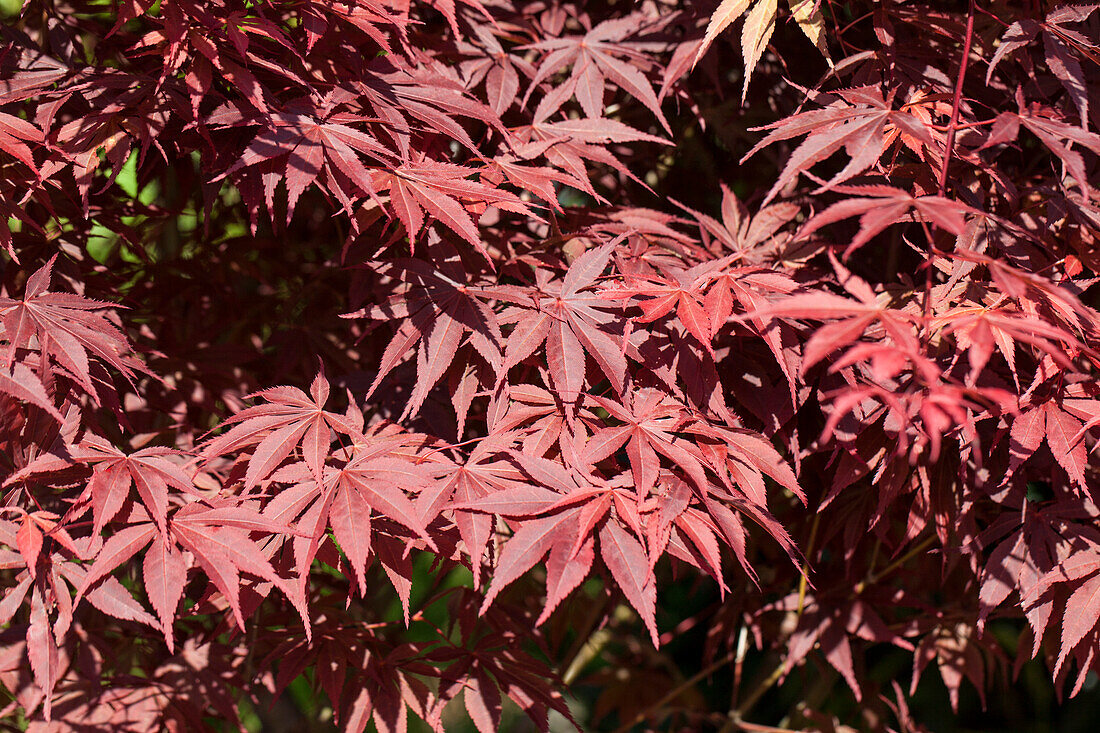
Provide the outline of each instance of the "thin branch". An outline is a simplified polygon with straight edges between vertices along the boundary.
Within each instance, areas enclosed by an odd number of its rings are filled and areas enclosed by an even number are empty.
[[[815,514],[812,524],[810,535],[805,553],[806,561],[800,577],[798,597],[797,616],[800,618],[803,612],[808,582],[808,575],[810,571],[809,561],[819,528],[821,513]]]
[[[963,90],[973,39],[975,8],[975,0],[970,0],[967,18],[966,29],[959,71],[955,86],[950,120],[948,125],[944,156],[938,180],[938,195],[943,196],[946,191],[948,173],[954,149]],[[931,293],[933,288],[935,248],[934,241],[930,239],[925,265],[925,282],[923,295],[924,339],[927,344],[931,311]]]
[[[626,733],[634,726],[644,721],[648,715],[660,709],[697,683],[734,659],[734,651],[716,660],[674,688],[654,703],[650,705],[636,715],[634,719],[616,729],[613,733]]]

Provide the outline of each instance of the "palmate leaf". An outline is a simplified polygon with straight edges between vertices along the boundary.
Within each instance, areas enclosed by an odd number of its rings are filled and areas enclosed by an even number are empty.
[[[207,460],[248,447],[255,446],[245,476],[245,488],[250,489],[266,478],[298,448],[313,475],[320,478],[330,449],[334,432],[346,435],[353,440],[360,435],[360,428],[349,417],[324,410],[330,391],[330,385],[323,372],[319,372],[313,381],[308,395],[297,388],[287,386],[270,388],[253,394],[248,397],[264,397],[265,404],[248,407],[222,423],[221,427],[232,426],[228,431],[209,440],[203,447],[202,455]]]
[[[520,485],[496,492],[487,499],[458,502],[453,505],[454,510],[483,512],[507,516],[515,531],[498,558],[491,583],[482,606],[482,613],[491,605],[502,589],[519,578],[549,553],[546,602],[539,619],[545,620],[570,591],[578,585],[588,573],[593,561],[594,536],[599,528],[601,549],[607,566],[617,580],[631,578],[632,584],[623,588],[629,602],[639,611],[657,642],[654,620],[655,581],[642,544],[620,529],[606,529],[617,521],[608,515],[613,506],[621,517],[637,517],[636,497],[620,483],[613,485],[573,475],[555,462],[517,453],[516,458],[525,471],[546,487]],[[634,527],[641,529],[635,518]]]
[[[659,280],[631,282],[634,278],[627,278],[628,286],[614,291],[605,291],[602,296],[610,299],[646,297],[638,303],[644,314],[639,323],[651,323],[669,314],[675,309],[677,319],[684,327],[708,353],[714,354],[711,343],[714,327],[710,314],[703,308],[702,291],[704,284],[692,271],[673,273]]]
[[[742,158],[742,162],[773,143],[805,135],[806,139],[792,153],[783,170],[765,197],[765,205],[801,173],[843,149],[849,158],[848,163],[816,192],[829,190],[873,166],[893,143],[904,135],[916,143],[935,150],[936,143],[927,120],[921,114],[909,109],[892,109],[893,100],[883,96],[882,90],[871,86],[837,91],[836,100],[824,108],[800,113],[761,128],[771,132]]]
[[[434,540],[428,535],[425,524],[405,492],[419,488],[428,483],[426,470],[414,463],[380,456],[373,456],[368,453],[354,457],[344,468],[335,473],[334,479],[337,490],[348,496],[350,501],[363,503],[372,510],[409,528],[431,548],[436,549]]]
[[[816,330],[803,346],[801,369],[803,375],[813,366],[837,349],[857,342],[869,328],[876,324],[882,328],[889,342],[906,353],[920,353],[914,325],[918,318],[916,314],[889,306],[886,298],[876,295],[867,282],[849,272],[834,257],[833,264],[841,276],[841,284],[855,300],[846,298],[827,292],[805,292],[786,296],[747,314],[736,316],[734,320],[744,320],[795,316],[831,322]],[[848,354],[859,354],[853,349]]]
[[[808,237],[822,227],[855,216],[860,216],[860,230],[843,251],[846,258],[865,245],[876,235],[889,226],[912,219],[928,222],[959,237],[964,233],[967,214],[978,214],[973,209],[960,202],[939,196],[914,196],[902,190],[881,186],[841,187],[844,193],[852,195],[865,194],[840,201],[810,218],[798,233],[798,237]]]
[[[441,475],[433,485],[418,496],[418,510],[423,517],[434,517],[447,506],[452,510],[454,520],[471,561],[475,589],[480,586],[482,575],[482,563],[487,553],[494,521],[490,515],[468,508],[459,508],[456,504],[471,507],[475,505],[488,506],[510,491],[527,490],[526,477],[515,463],[508,459],[507,452],[514,440],[516,434],[496,433],[479,441],[462,463],[442,463],[440,470]]]
[[[667,140],[635,129],[619,121],[605,118],[596,119],[592,118],[549,121],[545,115],[536,114],[534,121],[513,131],[517,153],[527,159],[543,155],[549,165],[561,172],[569,182],[599,200],[604,200],[589,181],[587,160],[590,164],[610,166],[625,176],[640,180],[608,147],[608,143],[625,143],[643,141],[667,145]]]
[[[773,608],[784,610],[803,609],[798,616],[797,627],[791,635],[782,669],[785,674],[802,662],[815,647],[819,647],[827,662],[840,673],[858,701],[862,697],[862,691],[854,663],[853,642],[866,641],[889,644],[911,652],[914,647],[910,642],[892,630],[869,602],[861,599],[829,603],[826,599],[819,600],[819,596],[825,596],[828,591],[820,593],[792,594],[773,604]]]
[[[694,63],[698,63],[699,59],[704,55],[711,44],[727,27],[743,15],[750,6],[754,0],[723,0],[710,18],[702,44],[696,55]]]
[[[500,369],[503,338],[498,317],[486,302],[494,297],[493,292],[485,292],[469,281],[473,278],[462,270],[460,262],[448,256],[434,267],[420,260],[402,259],[387,263],[381,270],[388,275],[399,279],[403,287],[384,304],[343,315],[347,318],[369,317],[376,320],[400,320],[397,332],[384,351],[377,374],[367,393],[368,398],[374,394],[388,374],[414,350],[417,356],[418,378],[405,409],[404,417],[416,416],[431,390],[444,375],[463,342],[468,342],[479,356],[496,372]]]
[[[778,0],[723,0],[710,18],[701,44],[695,54],[692,66],[699,62],[716,38],[729,26],[741,17],[745,16],[741,39],[741,45],[744,62],[744,80],[742,92],[742,104],[745,99],[750,78],[774,30],[778,8]],[[828,58],[824,40],[824,24],[819,5],[813,0],[789,0],[792,14],[796,22],[810,40]]]
[[[1045,59],[1048,67],[1064,88],[1070,98],[1078,109],[1082,128],[1087,128],[1089,105],[1089,96],[1085,86],[1085,77],[1079,58],[1082,54],[1091,61],[1095,59],[1094,43],[1078,31],[1066,27],[1066,24],[1085,22],[1100,6],[1093,4],[1082,4],[1052,9],[1043,21],[1028,19],[1019,20],[1008,26],[987,66],[986,83],[990,82],[997,66],[1010,54],[1032,43],[1041,33]]]
[[[415,240],[423,228],[425,212],[473,246],[490,260],[469,209],[475,204],[480,206],[489,205],[520,214],[531,214],[530,209],[516,195],[485,183],[467,180],[478,171],[466,167],[428,160],[408,162],[388,170],[376,172],[372,179],[372,190],[389,192],[391,206],[396,217],[402,222],[411,240]]]
[[[1065,399],[1059,402],[1053,400],[1032,406],[1013,420],[1011,430],[1011,459],[1004,481],[1008,480],[1038,449],[1045,441],[1056,461],[1066,473],[1073,484],[1083,491],[1087,491],[1088,450],[1082,436],[1100,421],[1100,401],[1080,399]]]
[[[0,150],[24,164],[38,177],[39,171],[28,143],[43,143],[44,139],[42,132],[31,123],[8,114],[0,112]]]
[[[0,370],[0,391],[44,410],[59,422],[63,422],[63,417],[50,399],[41,381],[24,363],[18,362],[12,364],[10,374],[5,374]]]
[[[18,657],[27,675],[38,688],[38,696],[31,704],[23,703],[32,713],[39,703],[44,703],[44,715],[51,716],[54,692],[69,661],[62,648],[65,637],[74,619],[71,588],[80,587],[86,568],[74,560],[76,546],[65,529],[57,524],[57,516],[40,511],[24,517],[17,530],[15,522],[0,519],[0,543],[19,551],[0,550],[5,569],[17,571],[0,604],[0,618],[8,625],[21,605],[26,607],[26,622],[12,628],[21,647]],[[119,620],[153,625],[153,620],[118,581],[112,578],[93,589],[87,598],[99,611]]]
[[[536,69],[520,54],[507,51],[502,43],[508,36],[499,29],[480,25],[473,28],[479,48],[471,51],[471,58],[460,64],[463,77],[470,89],[484,83],[488,103],[497,115],[502,115],[507,109],[519,103],[520,73],[529,78],[534,76]]]
[[[319,103],[309,98],[286,104],[286,111],[271,114],[239,159],[221,175],[228,176],[241,169],[263,164],[265,168],[277,170],[284,179],[288,194],[286,220],[288,225],[302,191],[319,179],[339,201],[351,201],[374,192],[370,171],[358,156],[365,155],[373,162],[392,160],[392,152],[369,134],[354,126],[372,120],[363,116],[332,111],[342,96],[335,92]],[[209,121],[213,126],[224,127],[256,124],[259,120],[230,108],[213,115]],[[274,186],[278,179],[265,175],[265,193],[268,210],[274,218]],[[345,178],[354,187],[346,190],[342,182]]]
[[[132,485],[162,534],[165,530],[170,488],[197,497],[201,494],[195,487],[191,478],[181,466],[168,459],[181,456],[180,452],[165,448],[145,448],[128,455],[99,439],[89,435],[73,452],[79,462],[93,466],[92,476],[79,500],[92,508],[94,531],[99,532],[104,525],[115,517],[129,497]]]
[[[573,412],[574,405],[568,405],[551,392],[537,386],[520,384],[510,385],[504,384],[501,388],[502,394],[493,406],[499,413],[494,419],[491,425],[493,435],[501,439],[508,438],[519,442],[522,454],[542,457],[552,450],[559,450],[566,454],[572,450],[574,431],[580,431],[579,425],[586,431],[598,429],[602,422],[589,410],[582,405]]]
[[[544,342],[550,377],[559,397],[567,403],[577,402],[582,396],[586,377],[586,354],[594,359],[616,393],[624,388],[627,364],[623,345],[617,343],[611,332],[603,329],[613,322],[608,302],[597,293],[587,292],[608,265],[613,252],[613,245],[609,244],[587,251],[575,260],[562,280],[549,283],[543,288],[545,295],[539,298],[537,309],[530,309],[520,315],[508,340],[504,371],[528,357]]]
[[[960,624],[954,627],[946,626],[938,627],[921,640],[914,653],[913,682],[910,687],[911,691],[916,689],[916,685],[929,662],[935,659],[940,674],[948,691],[952,711],[958,711],[960,687],[963,679],[968,679],[978,692],[980,700],[985,704],[986,670],[991,664],[990,657],[1001,654],[1000,647],[989,643],[988,637],[978,638],[967,624]]]
[[[299,612],[309,634],[309,623],[304,600],[288,582],[276,573],[258,544],[249,537],[255,531],[277,534],[290,534],[291,528],[270,519],[245,506],[228,504],[212,507],[196,502],[185,506],[170,516],[166,533],[139,510],[131,516],[135,520],[109,538],[95,556],[86,574],[80,573],[74,604],[86,595],[93,604],[99,605],[94,595],[113,571],[136,557],[147,547],[143,562],[143,582],[149,599],[159,617],[161,630],[170,649],[174,648],[173,623],[190,568],[182,553],[187,552],[225,598],[238,624],[243,628],[245,623],[240,598],[242,572],[269,582],[285,594]]]
[[[591,400],[608,412],[611,418],[624,424],[617,428],[609,428],[595,434],[586,446],[585,457],[594,463],[606,458],[625,445],[636,490],[643,496],[653,492],[659,473],[659,454],[673,463],[688,476],[701,490],[706,484],[702,453],[694,444],[678,437],[678,433],[691,431],[692,421],[687,410],[658,390],[645,389],[628,396],[625,406],[606,398],[592,396]]]
[[[681,405],[659,404],[663,395],[658,390],[644,390],[633,407],[640,417],[608,399],[591,398],[626,426],[596,431],[584,446],[571,446],[565,455],[574,454],[581,465],[599,465],[625,444],[631,472],[606,480],[525,451],[513,453],[516,463],[539,485],[533,486],[515,482],[472,500],[457,499],[451,507],[456,513],[472,511],[505,516],[514,533],[500,553],[483,608],[487,608],[502,590],[547,556],[547,598],[538,622],[546,620],[561,601],[586,577],[592,565],[597,536],[603,561],[632,606],[639,612],[657,643],[654,615],[656,589],[652,571],[658,556],[666,550],[717,577],[724,590],[717,539],[719,535],[733,547],[739,559],[751,573],[744,545],[744,527],[722,500],[733,498],[740,511],[762,526],[791,552],[790,540],[766,510],[761,470],[805,500],[793,475],[770,446],[746,433],[729,433],[730,462],[711,467],[729,486],[725,494],[707,480],[708,455],[688,442],[672,436],[675,432],[718,438],[717,431],[692,425]],[[659,457],[665,458],[690,477],[707,513],[688,509],[694,493],[684,482],[661,467]],[[667,501],[673,487],[679,487],[676,501]],[[731,473],[738,488],[729,483]],[[656,501],[659,511],[650,514]]]
[[[536,116],[544,118],[554,113],[569,96],[575,96],[588,118],[597,120],[603,117],[605,85],[609,82],[638,99],[658,120],[666,132],[671,132],[653,88],[637,65],[645,57],[633,48],[633,44],[625,39],[641,30],[645,22],[641,13],[620,20],[608,21],[595,26],[584,35],[546,40],[531,44],[525,48],[537,49],[545,54],[535,73],[523,102],[524,106],[535,88],[566,67],[571,67],[571,76],[558,89],[544,97]],[[547,100],[554,100],[555,104],[546,104]]]
[[[89,433],[77,444],[63,447],[56,453],[45,453],[8,478],[6,484],[23,483],[43,479],[75,467],[90,467],[92,472],[86,484],[73,501],[73,507],[66,516],[70,520],[79,518],[91,509],[93,529],[98,533],[130,504],[134,490],[141,505],[162,533],[166,532],[166,521],[171,495],[185,494],[192,498],[202,498],[202,493],[194,484],[191,473],[184,467],[184,452],[168,448],[148,447],[126,454],[100,437]]]
[[[147,371],[130,353],[130,345],[125,335],[100,312],[115,306],[71,294],[49,291],[55,256],[28,278],[22,300],[0,297],[0,322],[4,327],[3,337],[7,344],[3,351],[5,363],[13,368],[18,348],[37,350],[42,358],[39,367],[40,376],[51,377],[55,363],[95,399],[97,394],[90,365],[90,357],[94,357],[132,381],[137,373]],[[24,397],[34,395],[33,383]]]
[[[1018,347],[1030,347],[1067,367],[1072,363],[1071,355],[1081,349],[1081,344],[1071,332],[1009,308],[995,308],[985,305],[963,304],[947,311],[935,319],[934,324],[942,327],[942,333],[954,335],[967,350],[972,382],[987,364],[995,347],[1007,363],[1015,382],[1019,382],[1015,355]]]
[[[277,574],[257,542],[250,539],[250,532],[257,531],[274,534],[288,534],[293,531],[285,525],[281,525],[246,507],[229,505],[207,508],[195,502],[182,508],[172,517],[171,526],[172,537],[180,546],[191,554],[213,584],[226,599],[239,627],[243,629],[245,625],[240,598],[240,573],[245,572],[268,582],[281,591],[297,610],[306,629],[306,635],[310,635],[310,623],[305,598],[285,579]]]
[[[783,226],[792,222],[799,213],[799,208],[793,203],[779,203],[762,208],[754,215],[750,215],[749,211],[732,190],[723,184],[722,188],[721,221],[674,201],[678,206],[686,211],[699,222],[701,238],[705,243],[712,238],[722,245],[734,258],[730,262],[755,262],[751,257],[754,249],[761,247],[780,236],[779,231]],[[779,272],[769,272],[770,277],[779,279],[783,277]],[[717,263],[707,263],[707,270],[719,263],[728,264],[720,259]]]
[[[292,463],[278,470],[270,480],[284,486],[265,508],[264,514],[274,523],[295,523],[298,531],[291,541],[300,590],[304,590],[309,578],[309,569],[325,540],[325,533],[329,528],[347,559],[361,594],[366,592],[366,568],[371,557],[377,556],[389,573],[408,560],[405,551],[418,540],[434,549],[435,541],[426,529],[441,508],[439,502],[418,501],[422,495],[433,498],[449,468],[445,461],[416,461],[416,446],[423,445],[422,438],[414,434],[373,435],[361,436],[352,448],[339,451],[333,465],[325,465],[322,481],[318,482],[304,462]],[[394,526],[406,528],[416,539],[400,534]],[[408,614],[407,587],[401,598]],[[400,575],[391,575],[391,580],[404,583]],[[393,535],[391,542],[383,532]]]
[[[438,646],[425,656],[434,663],[447,664],[440,677],[439,696],[441,704],[462,692],[465,705],[479,731],[495,730],[503,696],[507,696],[540,728],[546,726],[548,713],[552,710],[576,726],[576,721],[558,690],[560,683],[544,663],[523,653],[521,641],[528,638],[541,642],[545,639],[537,629],[532,632],[520,619],[504,610],[491,609],[479,618],[477,611],[480,598],[467,589],[453,594],[448,606],[450,614],[450,633],[459,635],[459,643],[453,646]],[[553,679],[556,683],[545,684]]]

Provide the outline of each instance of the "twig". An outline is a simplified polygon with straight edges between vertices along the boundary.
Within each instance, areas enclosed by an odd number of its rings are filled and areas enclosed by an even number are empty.
[[[591,657],[584,659],[581,656],[585,649],[596,645],[591,644],[595,628],[601,617],[605,616],[614,600],[609,594],[601,603],[593,603],[590,607],[590,612],[577,637],[564,657],[569,662],[563,669],[562,679],[567,684],[571,683]]]
[[[975,1],[970,0],[968,12],[965,37],[959,71],[955,86],[950,120],[948,125],[944,156],[938,179],[938,195],[942,197],[946,191],[947,177],[955,143],[963,88],[973,40]],[[925,283],[923,296],[924,336],[927,343],[929,329],[928,325],[931,313],[931,292],[933,287],[934,273],[933,261],[936,255],[934,241],[930,239],[925,265]]]
[[[733,680],[731,694],[731,710],[736,708],[738,702],[739,692],[742,680],[744,661],[747,654],[748,644],[748,630],[746,625],[742,624],[738,634],[738,638],[735,650],[735,655],[733,673]]]
[[[758,700],[777,683],[784,673],[785,667],[785,661],[780,659],[771,673],[765,678],[751,691],[731,714],[731,719],[735,723],[739,722],[742,716],[751,710]]]
[[[723,657],[713,662],[674,688],[654,703],[650,705],[636,715],[634,719],[622,725],[613,732],[615,733],[626,733],[635,725],[644,721],[647,716],[673,700],[683,692],[693,686],[701,680],[734,659],[734,653],[730,652]]]
[[[951,116],[947,131],[947,138],[943,163],[941,167],[938,184],[938,193],[942,196],[946,189],[947,174],[953,151],[958,124],[958,120],[964,83],[973,39],[975,4],[974,0],[970,0],[967,21],[964,43],[959,72],[954,91]]]
[[[855,586],[855,592],[857,595],[863,591],[867,585],[874,584],[904,564],[917,555],[922,553],[935,542],[937,536],[933,535],[928,537],[904,555],[896,560],[892,562],[881,570],[870,574]]]
[[[815,514],[812,524],[810,535],[805,554],[806,559],[799,583],[799,588],[797,612],[799,618],[802,614],[804,609],[804,605],[808,582],[808,574],[810,570],[809,563],[809,558],[813,549],[819,527],[821,513]]]

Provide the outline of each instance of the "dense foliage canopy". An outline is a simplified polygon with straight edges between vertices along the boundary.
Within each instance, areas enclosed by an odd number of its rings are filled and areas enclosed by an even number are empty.
[[[927,4],[905,0],[640,0],[28,0],[5,5],[0,58],[0,664],[5,726],[13,729],[142,731],[336,725],[345,730],[646,729],[922,729],[928,677],[942,678],[944,704],[959,709],[1038,667],[1060,699],[1078,694],[1100,668],[1100,460],[1099,252],[1100,6],[1034,0]],[[1017,722],[1040,703],[1007,697],[992,707]]]

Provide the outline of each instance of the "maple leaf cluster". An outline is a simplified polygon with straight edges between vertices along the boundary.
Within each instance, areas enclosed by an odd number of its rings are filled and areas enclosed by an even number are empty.
[[[0,685],[9,696],[4,715],[43,730],[190,730],[245,725],[253,711],[303,694],[344,730],[407,731],[410,715],[439,731],[464,714],[481,733],[513,723],[708,728],[742,724],[771,685],[797,685],[797,671],[814,666],[837,684],[809,693],[784,719],[822,731],[873,719],[877,730],[922,730],[911,701],[934,659],[952,708],[1041,655],[1058,694],[1077,694],[1100,665],[1100,378],[1098,167],[1100,163],[1100,4],[993,2],[948,9],[916,3],[747,0],[630,3],[485,0],[128,0],[115,4],[27,1],[0,30],[0,483]],[[912,674],[887,686],[868,667],[884,654],[899,655]],[[690,691],[708,674],[731,674],[733,694],[719,702]],[[686,674],[665,650],[696,644]],[[754,683],[741,677],[750,654],[769,665]],[[573,704],[572,682],[598,691],[590,706]],[[693,612],[675,594],[710,599]]]

